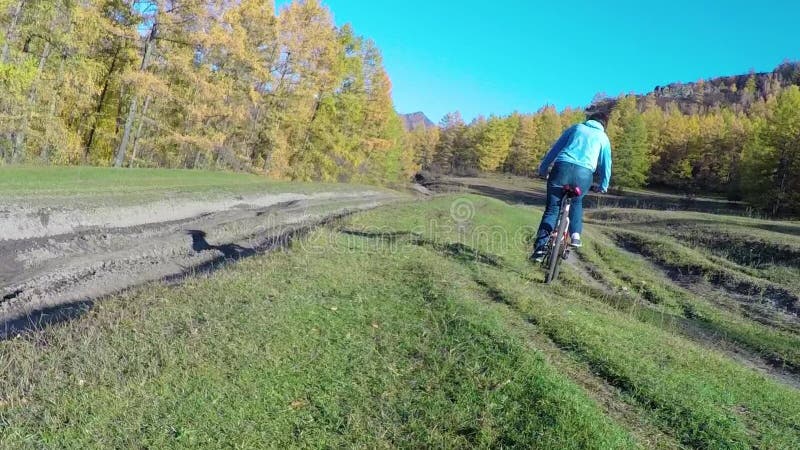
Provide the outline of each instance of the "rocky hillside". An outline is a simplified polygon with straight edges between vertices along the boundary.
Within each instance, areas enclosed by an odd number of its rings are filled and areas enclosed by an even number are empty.
[[[677,82],[662,86],[657,86],[649,93],[638,96],[640,104],[649,101],[654,101],[663,108],[670,104],[675,104],[684,114],[692,114],[723,106],[731,107],[736,110],[745,110],[758,99],[764,99],[771,95],[775,94],[782,88],[793,84],[800,85],[800,62],[787,62],[780,65],[770,72],[753,72],[746,74],[727,76],[687,83]],[[612,98],[596,98],[590,109],[607,108],[613,107],[617,100]]]
[[[411,131],[420,127],[429,128],[436,126],[423,112],[416,112],[409,114],[400,114],[400,115],[404,122],[404,125],[407,131]]]

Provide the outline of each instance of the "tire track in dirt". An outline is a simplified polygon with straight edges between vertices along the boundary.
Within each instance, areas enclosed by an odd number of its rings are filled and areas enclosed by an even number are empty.
[[[22,223],[14,235],[29,235],[27,238],[0,240],[0,336],[6,337],[24,329],[67,318],[96,299],[148,282],[160,280],[177,281],[187,274],[213,269],[220,264],[281,247],[297,234],[343,215],[397,201],[400,197],[384,191],[352,191],[336,193],[260,195],[219,201],[204,208],[194,205],[195,216],[185,217],[187,208],[172,212],[155,203],[150,210],[138,204],[128,214],[137,214],[147,210],[145,217],[127,217],[124,211],[117,211],[105,218],[94,214],[93,221],[108,221],[107,226],[82,226],[80,221],[76,223],[60,222],[53,233],[43,221],[42,226],[26,232]],[[138,223],[131,226],[114,226],[114,218],[125,217],[122,223]],[[81,217],[78,210],[63,216]],[[64,229],[73,229],[72,233],[57,233]]]

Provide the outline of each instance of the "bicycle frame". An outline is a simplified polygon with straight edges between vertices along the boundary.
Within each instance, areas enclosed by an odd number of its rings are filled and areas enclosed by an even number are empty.
[[[553,232],[553,235],[557,234],[559,229],[559,225],[563,222],[565,223],[565,229],[568,230],[570,222],[569,216],[571,207],[572,199],[565,196],[562,200],[562,207],[559,219]],[[564,239],[569,239],[568,233],[564,234]]]
[[[569,226],[570,222],[569,215],[573,198],[566,191],[562,197],[560,210],[557,222],[548,241],[547,248],[547,255],[543,263],[548,270],[544,281],[548,284],[552,283],[557,277],[559,272],[561,259],[566,259],[569,255]]]

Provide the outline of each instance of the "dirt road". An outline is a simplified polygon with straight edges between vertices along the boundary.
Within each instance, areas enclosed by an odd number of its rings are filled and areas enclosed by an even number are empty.
[[[0,334],[6,335],[33,323],[51,320],[66,310],[65,306],[81,304],[144,282],[163,279],[172,280],[197,271],[208,270],[227,260],[241,258],[279,246],[295,234],[346,213],[370,208],[398,199],[392,193],[377,191],[370,191],[235,195],[206,199],[164,199],[145,204],[88,208],[84,206],[48,207],[0,205],[0,309]]]

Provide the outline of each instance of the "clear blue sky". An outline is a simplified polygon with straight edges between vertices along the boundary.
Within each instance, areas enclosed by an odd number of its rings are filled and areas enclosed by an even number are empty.
[[[588,105],[597,91],[613,95],[630,92],[647,92],[657,85],[747,72],[771,70],[785,59],[800,60],[800,40],[797,36],[800,13],[800,0],[741,0],[579,1],[378,0],[322,0],[333,12],[337,25],[351,23],[357,33],[373,39],[383,52],[385,64],[393,83],[393,95],[398,112],[424,111],[435,123],[448,111],[460,110],[467,121],[478,115],[534,111],[546,103],[559,107]],[[289,2],[278,0],[278,6]]]

